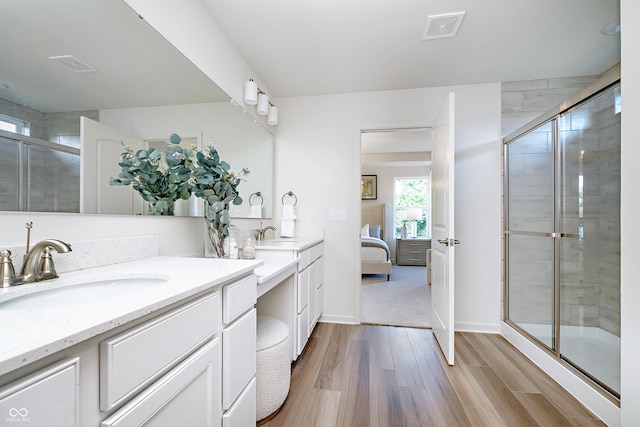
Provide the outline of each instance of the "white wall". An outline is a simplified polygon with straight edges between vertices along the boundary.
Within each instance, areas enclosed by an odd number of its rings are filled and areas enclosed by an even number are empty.
[[[298,212],[297,231],[300,235],[315,235],[325,230],[325,303],[323,321],[357,322],[359,318],[359,248],[358,231],[360,227],[360,168],[359,129],[410,126],[429,126],[450,90],[457,93],[456,202],[457,206],[456,237],[463,242],[457,249],[456,327],[460,330],[498,331],[500,321],[501,259],[501,187],[500,84],[487,84],[452,87],[278,99],[280,119],[275,160],[276,178],[276,195],[291,190],[298,195]],[[330,209],[346,209],[346,221],[329,221]],[[307,220],[310,208],[316,211],[316,221]]]
[[[638,142],[638,128],[637,119],[640,114],[640,59],[637,54],[637,42],[640,38],[640,3],[636,0],[621,0],[622,50],[622,96],[623,100],[621,170],[622,189],[621,202],[621,230],[622,234],[621,245],[621,312],[622,320],[621,379],[621,426],[636,426],[640,417],[640,370],[640,335],[637,330],[640,323],[640,264],[637,259],[640,252],[640,204],[638,200],[638,189],[640,182],[637,163],[640,158],[640,146]]]

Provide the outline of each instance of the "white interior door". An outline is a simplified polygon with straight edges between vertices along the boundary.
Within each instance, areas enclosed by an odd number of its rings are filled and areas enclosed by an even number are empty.
[[[129,146],[135,151],[143,147],[143,140],[123,135],[114,129],[85,117],[81,117],[81,122],[80,209],[80,213],[115,214],[142,214],[143,206],[141,197],[129,186],[112,186],[108,184],[109,177],[117,177],[121,170],[121,166],[118,165],[123,148],[121,142]]]
[[[432,286],[432,329],[449,365],[454,365],[454,276],[455,246],[458,242],[454,239],[454,136],[455,93],[449,93],[448,97],[432,127],[432,211]]]

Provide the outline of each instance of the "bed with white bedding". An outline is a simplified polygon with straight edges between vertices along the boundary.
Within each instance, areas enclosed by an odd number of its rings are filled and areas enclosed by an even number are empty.
[[[388,246],[384,239],[385,211],[385,203],[362,203],[362,210],[361,247],[361,274],[386,274],[389,281],[392,268],[390,251]]]

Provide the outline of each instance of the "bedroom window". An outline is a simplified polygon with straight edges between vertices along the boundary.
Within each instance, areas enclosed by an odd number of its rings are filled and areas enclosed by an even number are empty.
[[[398,177],[394,178],[394,213],[395,237],[400,237],[403,224],[406,224],[407,232],[407,237],[430,238],[430,177],[424,177]]]

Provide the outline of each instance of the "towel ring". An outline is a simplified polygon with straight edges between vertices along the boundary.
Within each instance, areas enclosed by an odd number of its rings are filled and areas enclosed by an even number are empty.
[[[291,191],[290,191],[286,193],[282,196],[282,203],[284,206],[285,202],[285,198],[286,196],[293,197],[295,201],[294,201],[293,205],[294,207],[297,203],[297,198],[295,194]]]
[[[255,196],[260,198],[260,203],[257,205],[262,205],[263,201],[263,196],[262,198],[261,192],[257,191],[259,192],[252,193],[249,198],[249,202],[250,206],[254,206],[254,204],[252,202],[252,198]]]

